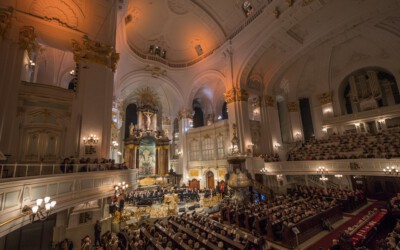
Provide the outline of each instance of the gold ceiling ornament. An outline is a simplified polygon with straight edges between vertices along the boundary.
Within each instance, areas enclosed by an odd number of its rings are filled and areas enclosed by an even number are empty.
[[[25,26],[23,27],[22,27],[19,33],[19,47],[24,50],[27,50],[29,54],[32,52],[36,51],[39,47],[37,40],[36,41],[37,36],[36,34],[33,26]]]
[[[224,93],[224,96],[225,100],[228,104],[234,102],[244,101],[248,101],[249,95],[247,91],[243,89],[235,88],[233,88]]]
[[[288,102],[287,107],[288,107],[288,111],[291,112],[298,112],[299,110],[299,106],[297,102]]]
[[[264,97],[264,103],[266,107],[274,107],[275,101],[274,103],[274,98],[272,96],[266,95]]]
[[[324,92],[326,93],[321,93],[323,94],[319,95],[319,100],[321,105],[323,105],[327,104],[332,103],[332,93],[330,92]]]
[[[91,40],[87,35],[84,35],[81,43],[75,40],[72,40],[72,50],[74,54],[74,59],[78,64],[81,60],[85,60],[107,66],[115,73],[116,68],[119,58],[119,53],[116,53],[115,47],[108,45],[95,41]]]
[[[13,12],[13,8],[11,7],[10,7],[6,9],[4,8],[0,8],[0,37],[4,39],[6,34],[11,26],[11,17]]]
[[[159,110],[161,106],[160,103],[160,99],[156,91],[149,87],[143,87],[145,88],[140,88],[136,89],[133,95],[135,102],[139,109],[150,109],[154,111],[155,111]]]

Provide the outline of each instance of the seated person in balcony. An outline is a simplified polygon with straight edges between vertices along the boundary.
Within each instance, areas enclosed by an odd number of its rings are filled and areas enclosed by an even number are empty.
[[[69,158],[65,158],[61,164],[60,167],[61,172],[65,173],[68,167],[70,162]]]

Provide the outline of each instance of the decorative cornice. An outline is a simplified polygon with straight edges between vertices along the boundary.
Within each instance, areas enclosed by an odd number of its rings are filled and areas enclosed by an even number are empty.
[[[288,102],[287,107],[288,107],[288,111],[291,112],[298,112],[299,110],[299,106],[297,102]]]
[[[0,37],[4,39],[6,34],[9,29],[11,25],[11,17],[13,12],[13,8],[12,7],[8,7],[10,8],[4,9],[0,8]]]
[[[321,105],[326,105],[324,104],[332,103],[332,93],[330,92],[324,92],[326,93],[321,93],[323,94],[319,95],[319,100]]]
[[[106,66],[110,68],[114,73],[119,59],[119,53],[116,53],[115,48],[112,46],[91,40],[86,34],[83,38],[82,44],[75,40],[72,41],[72,48],[74,55],[74,59],[77,63],[83,60],[86,60],[95,63],[101,64]]]
[[[30,53],[33,51],[37,50],[39,46],[36,40],[37,35],[35,33],[34,27],[30,26],[25,26],[20,30],[19,35],[19,47],[24,50],[27,50],[29,54]]]
[[[247,91],[243,89],[232,88],[232,89],[224,93],[224,96],[225,100],[228,104],[233,102],[248,101],[249,95]]]
[[[188,109],[184,109],[180,111],[179,111],[178,115],[178,119],[181,120],[185,118],[190,119],[194,118],[193,117],[193,111]]]
[[[168,73],[167,72],[166,70],[161,68],[157,66],[149,65],[145,65],[147,66],[143,69],[150,72],[151,72],[152,77],[157,78],[160,76],[164,76]]]
[[[268,95],[264,96],[264,103],[266,107],[274,107],[275,101],[273,97]]]

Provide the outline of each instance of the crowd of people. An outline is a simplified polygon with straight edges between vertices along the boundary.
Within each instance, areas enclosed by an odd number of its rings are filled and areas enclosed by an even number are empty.
[[[128,169],[128,168],[125,162],[124,163],[116,164],[114,159],[103,159],[105,158],[99,159],[83,158],[83,157],[78,160],[73,157],[65,157],[60,165],[60,170],[62,173],[85,172],[90,171],[109,170],[113,170]]]
[[[306,197],[312,196],[316,195],[322,197],[328,197],[337,200],[341,204],[344,211],[351,211],[367,202],[366,196],[363,191],[358,189],[352,190],[343,189],[335,188],[329,188],[325,189],[320,187],[316,187],[300,185],[297,185],[293,193]]]
[[[381,132],[377,134],[363,133],[361,134],[357,133],[353,133],[341,135],[332,135],[325,139],[312,140],[304,143],[290,152],[288,154],[287,160],[292,161],[325,160],[342,159],[379,158],[387,158],[387,159],[400,157],[400,128],[393,128]]]
[[[177,187],[173,188],[162,188],[143,190],[137,190],[129,192],[126,198],[128,201],[135,205],[145,203],[147,202],[148,204],[163,203],[165,195],[170,194],[177,194],[180,202],[188,202],[199,201],[200,197],[199,195],[201,191],[196,189],[188,188],[180,188]]]
[[[264,161],[265,162],[277,162],[281,161],[279,154],[277,152],[273,153],[267,154],[262,154],[258,156],[261,157]]]

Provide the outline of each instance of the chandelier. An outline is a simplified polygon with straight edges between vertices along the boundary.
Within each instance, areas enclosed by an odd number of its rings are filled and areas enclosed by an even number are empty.
[[[323,176],[319,178],[321,181],[327,181],[328,179],[329,178]]]
[[[317,174],[318,173],[323,175],[328,173],[328,171],[325,167],[321,166],[323,167],[319,167],[317,170]]]
[[[124,182],[121,183],[120,181],[118,184],[114,186],[115,191],[115,195],[124,193],[127,189],[128,188],[128,184]]]
[[[383,172],[388,175],[398,175],[399,173],[399,169],[398,171],[397,167],[393,166],[391,167],[387,166],[387,167],[383,169]]]
[[[33,222],[36,218],[41,221],[46,220],[51,213],[56,204],[56,201],[51,201],[51,197],[46,197],[44,198],[40,198],[36,200],[36,205],[30,207],[26,205],[23,209],[23,212],[31,212],[31,222]]]
[[[96,145],[98,143],[99,139],[96,135],[91,134],[88,138],[84,137],[83,138],[83,143],[87,145]]]

